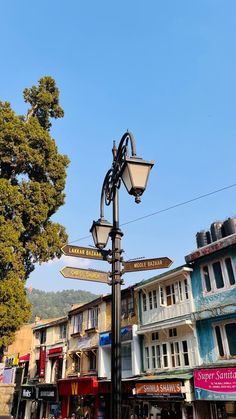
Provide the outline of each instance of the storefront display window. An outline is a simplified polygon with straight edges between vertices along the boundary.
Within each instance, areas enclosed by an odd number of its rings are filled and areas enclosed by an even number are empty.
[[[70,399],[70,416],[75,413],[75,419],[82,419],[86,418],[90,419],[94,419],[95,415],[95,397],[93,396],[84,396],[86,397],[80,396],[71,396]]]

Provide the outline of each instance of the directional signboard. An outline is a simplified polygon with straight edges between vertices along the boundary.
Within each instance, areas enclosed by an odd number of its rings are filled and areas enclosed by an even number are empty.
[[[160,257],[162,258],[148,259],[143,259],[132,261],[127,262],[123,262],[124,269],[124,273],[127,272],[133,272],[138,271],[149,270],[167,268],[173,263],[173,261],[167,257]]]
[[[109,273],[103,271],[99,271],[90,269],[86,270],[86,269],[70,267],[64,267],[60,272],[65,278],[69,278],[74,279],[92,281],[97,282],[101,282],[105,283],[110,284],[110,282]]]
[[[75,246],[71,245],[64,245],[61,249],[64,255],[68,256],[72,256],[82,258],[94,259],[99,260],[107,260],[108,251],[95,249],[91,248]]]

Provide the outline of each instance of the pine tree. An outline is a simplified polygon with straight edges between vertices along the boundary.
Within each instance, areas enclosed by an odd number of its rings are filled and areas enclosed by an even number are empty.
[[[16,115],[8,102],[0,102],[0,347],[9,344],[12,340],[17,329],[30,318],[30,306],[27,302],[24,283],[34,269],[36,263],[45,262],[61,255],[61,246],[67,239],[65,228],[59,224],[53,222],[51,218],[63,203],[65,196],[63,192],[65,185],[66,171],[69,161],[67,156],[59,154],[54,139],[50,136],[51,118],[60,118],[65,114],[59,104],[59,91],[54,80],[49,76],[41,78],[38,85],[24,90],[24,100],[30,104],[30,108],[26,117]]]

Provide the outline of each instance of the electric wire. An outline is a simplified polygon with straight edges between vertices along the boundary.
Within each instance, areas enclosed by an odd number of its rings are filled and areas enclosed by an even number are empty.
[[[210,192],[182,202],[173,205],[156,211],[126,222],[122,223],[121,226],[128,225],[151,217],[164,212],[183,206],[196,201],[210,196],[226,190],[232,188],[236,186],[236,183],[232,184],[224,187]],[[90,235],[84,236],[75,240],[72,241],[68,244],[70,244],[87,239],[91,237],[91,233]]]

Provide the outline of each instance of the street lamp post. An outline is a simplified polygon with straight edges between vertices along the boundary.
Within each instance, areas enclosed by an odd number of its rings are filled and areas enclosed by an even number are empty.
[[[134,195],[136,204],[141,201],[141,196],[145,190],[149,174],[154,162],[146,161],[136,156],[136,149],[134,139],[131,133],[128,132],[123,135],[117,149],[114,141],[112,152],[113,152],[113,157],[112,167],[108,171],[104,179],[101,195],[100,208],[100,218],[92,224],[91,231],[95,245],[98,249],[104,249],[110,236],[112,243],[112,248],[109,261],[112,265],[111,279],[112,291],[112,333],[111,356],[111,419],[121,419],[121,319],[121,293],[122,275],[121,266],[122,258],[121,239],[123,235],[119,225],[119,190],[122,180],[129,194]],[[106,205],[113,204],[112,212],[113,214],[113,221],[111,225],[104,217],[104,201]],[[128,149],[129,143],[131,148],[131,155],[129,158]]]

